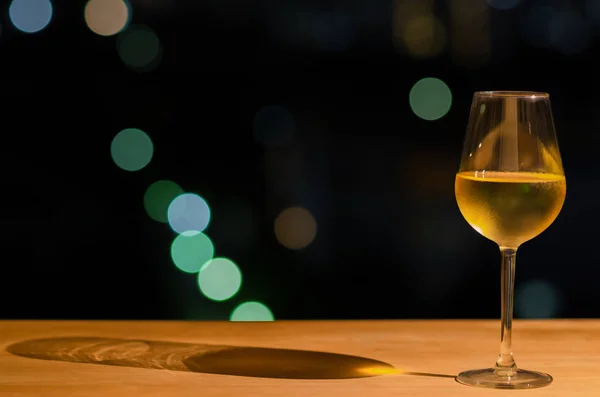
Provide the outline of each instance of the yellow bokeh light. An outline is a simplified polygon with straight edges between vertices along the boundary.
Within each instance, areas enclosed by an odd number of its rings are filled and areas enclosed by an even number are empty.
[[[446,30],[441,20],[432,15],[423,15],[409,20],[404,27],[402,38],[404,44],[408,52],[416,57],[427,58],[434,57],[440,54],[444,49],[446,42]]]
[[[287,248],[296,250],[304,248],[311,244],[316,235],[317,229],[316,221],[310,212],[303,208],[297,207],[292,207],[284,210],[279,214],[275,220],[274,230],[276,238],[280,244]]]
[[[392,32],[394,44],[405,51],[412,57],[423,59],[428,59],[441,55],[446,46],[447,40],[447,36],[446,28],[442,20],[435,15],[435,0],[395,0],[392,25]]]
[[[120,32],[126,27],[130,20],[130,8],[125,0],[89,0],[85,8],[84,14],[85,20],[89,28],[95,33],[102,36],[111,36]]]

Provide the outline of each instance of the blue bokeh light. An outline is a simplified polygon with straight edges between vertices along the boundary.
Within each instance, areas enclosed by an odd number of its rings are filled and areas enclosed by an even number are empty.
[[[50,0],[13,0],[9,8],[9,16],[12,23],[18,30],[27,33],[35,33],[44,29],[51,21],[53,13],[53,7]]]
[[[176,197],[169,206],[167,215],[169,224],[174,231],[180,234],[191,231],[200,232],[204,231],[210,222],[211,214],[209,206],[203,198],[196,194],[190,193],[185,193]]]

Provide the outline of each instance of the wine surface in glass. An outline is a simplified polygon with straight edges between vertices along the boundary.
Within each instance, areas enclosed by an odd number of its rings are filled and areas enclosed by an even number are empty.
[[[455,192],[458,206],[463,216],[470,225],[481,234],[501,246],[515,248],[538,235],[551,225],[558,215],[564,203],[566,194],[566,181],[564,175],[528,172],[516,172],[471,171],[458,173],[455,182]]]

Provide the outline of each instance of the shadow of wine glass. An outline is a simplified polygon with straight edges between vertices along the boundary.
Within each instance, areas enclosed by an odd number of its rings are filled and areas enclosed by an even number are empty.
[[[35,359],[68,362],[118,366],[250,377],[292,379],[345,379],[397,374],[422,376],[455,377],[448,375],[407,372],[400,372],[391,365],[382,361],[356,356],[324,352],[300,350],[171,342],[163,341],[118,339],[95,337],[64,337],[21,341],[8,346],[6,350],[13,355]]]

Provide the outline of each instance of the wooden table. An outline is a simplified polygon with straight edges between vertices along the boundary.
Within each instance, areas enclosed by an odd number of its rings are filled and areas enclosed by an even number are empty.
[[[51,321],[0,321],[0,396],[44,396],[129,397],[176,396],[213,397],[228,396],[251,397],[287,396],[317,397],[442,396],[494,396],[513,393],[553,397],[600,396],[600,320],[515,321],[514,345],[516,361],[521,367],[551,373],[555,382],[547,388],[522,391],[505,391],[474,388],[457,384],[453,377],[462,370],[491,366],[495,360],[499,343],[499,321],[427,321],[333,321],[253,323],[204,322],[169,322]]]

